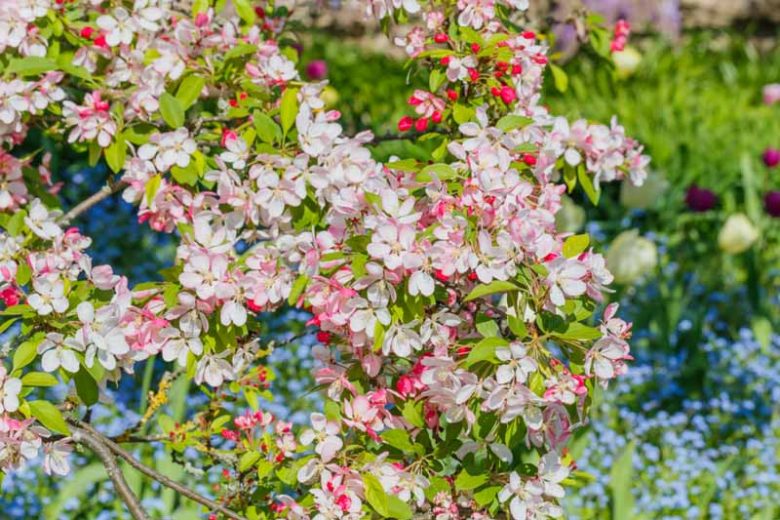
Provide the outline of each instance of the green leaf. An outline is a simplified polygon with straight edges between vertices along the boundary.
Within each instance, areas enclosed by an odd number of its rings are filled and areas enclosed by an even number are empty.
[[[74,377],[77,393],[82,402],[88,406],[92,406],[98,402],[99,394],[98,385],[88,371],[81,367]]]
[[[244,472],[255,465],[261,458],[261,454],[257,451],[250,451],[245,453],[241,456],[239,460],[238,467],[239,472]]]
[[[12,372],[20,369],[30,364],[35,358],[37,354],[37,347],[40,342],[40,338],[36,339],[31,338],[21,344],[14,353],[13,358]]]
[[[509,345],[509,342],[505,339],[497,337],[490,337],[482,340],[473,346],[470,351],[464,362],[464,367],[469,367],[479,362],[486,361],[497,364],[498,360],[495,354],[497,349],[500,347],[505,347]]]
[[[167,92],[164,92],[160,98],[159,102],[160,106],[160,112],[167,125],[173,128],[179,128],[184,124],[185,118],[185,111],[178,99]]]
[[[264,113],[256,110],[253,114],[253,122],[257,134],[264,143],[272,144],[281,139],[282,135],[281,129],[279,126],[271,117]]]
[[[480,507],[484,507],[492,503],[502,488],[502,486],[489,486],[479,491],[474,494],[474,499]]]
[[[31,279],[32,274],[32,270],[26,262],[18,264],[16,279],[18,285],[23,286],[27,284]]]
[[[435,93],[441,86],[446,78],[445,74],[441,70],[435,69],[430,73],[429,80],[429,88],[431,92]]]
[[[568,76],[564,70],[560,67],[550,62],[549,66],[553,77],[554,84],[557,90],[562,93],[567,92],[569,84],[569,80]]]
[[[235,8],[236,12],[243,21],[249,25],[254,25],[256,18],[256,14],[253,7],[251,0],[233,0],[233,4]]]
[[[68,426],[59,410],[50,402],[42,400],[37,400],[28,402],[32,415],[42,423],[47,428],[55,432],[67,435],[71,433]]]
[[[206,79],[198,75],[189,75],[181,83],[176,93],[176,98],[179,102],[181,107],[185,111],[195,103],[199,97],[206,83]]]
[[[35,76],[57,69],[57,63],[54,59],[43,57],[29,56],[25,58],[13,59],[4,72],[24,76]]]
[[[0,334],[1,334],[11,327],[19,318],[10,318],[3,321],[3,322],[0,326]]]
[[[126,128],[123,132],[124,139],[129,142],[136,145],[142,145],[148,143],[152,134],[156,131],[156,127],[147,123],[140,123]]]
[[[565,241],[562,249],[563,255],[567,258],[573,258],[578,256],[586,250],[590,243],[590,238],[588,234],[580,234],[568,237]]]
[[[471,490],[476,488],[487,482],[489,478],[488,472],[486,471],[476,475],[472,475],[465,469],[463,469],[456,478],[454,483],[456,490],[461,491]]]
[[[303,292],[310,278],[305,274],[301,274],[295,281],[291,289],[290,295],[288,297],[288,303],[292,306],[296,305],[298,300],[300,296]]]
[[[508,132],[512,130],[525,127],[533,122],[532,118],[516,115],[509,114],[503,117],[497,122],[496,127],[504,132]]]
[[[479,298],[499,293],[505,293],[519,291],[520,289],[518,286],[508,281],[497,280],[487,284],[481,284],[474,288],[464,300],[466,302]]]
[[[389,517],[390,513],[389,508],[388,497],[384,489],[378,479],[373,475],[369,473],[362,476],[364,484],[366,500],[379,515],[385,518]]]
[[[388,517],[400,520],[410,520],[413,516],[410,506],[395,495],[388,495]]]
[[[472,108],[459,103],[456,103],[453,108],[453,117],[458,124],[462,124],[467,122],[471,120],[475,115],[475,110]]]
[[[449,165],[441,163],[439,164],[434,164],[424,167],[416,176],[416,180],[419,182],[431,182],[434,176],[440,180],[447,180],[457,178],[457,172]]]
[[[161,184],[162,180],[159,174],[152,177],[147,183],[145,187],[145,193],[147,204],[151,205],[152,202]]]
[[[118,135],[115,140],[104,151],[107,164],[113,172],[118,173],[123,167],[125,162],[127,151],[127,147],[123,135]]]
[[[631,441],[614,463],[610,475],[610,487],[612,491],[612,518],[618,519],[629,518],[633,518],[634,512],[634,499],[631,491],[634,483],[633,476],[633,456],[635,449],[635,441]]]
[[[55,386],[60,382],[52,375],[45,372],[29,372],[22,377],[21,380],[23,386],[32,387],[48,387]]]
[[[174,165],[171,169],[171,175],[177,183],[190,186],[195,186],[198,182],[200,177],[196,165],[194,161],[191,161],[187,167],[183,168]]]
[[[24,219],[27,215],[26,211],[22,209],[14,213],[14,215],[6,222],[4,226],[5,228],[11,236],[18,236],[24,227]]]
[[[298,89],[292,88],[287,88],[283,93],[280,106],[280,116],[283,133],[286,135],[295,122],[299,107],[297,93],[298,95]]]
[[[414,452],[414,446],[410,438],[408,430],[400,429],[392,429],[384,431],[381,436],[384,443],[398,449],[403,452],[408,453]]]
[[[421,414],[422,403],[417,403],[413,401],[406,401],[401,408],[403,417],[411,424],[416,427],[421,428],[425,426],[423,415]]]
[[[564,333],[556,333],[555,335],[563,339],[572,340],[588,341],[598,339],[603,336],[602,332],[597,328],[591,327],[578,322],[569,324]]]
[[[577,172],[578,179],[590,201],[591,201],[593,205],[598,205],[600,194],[600,190],[597,190],[593,183],[592,178],[588,174],[584,166],[580,165]]]

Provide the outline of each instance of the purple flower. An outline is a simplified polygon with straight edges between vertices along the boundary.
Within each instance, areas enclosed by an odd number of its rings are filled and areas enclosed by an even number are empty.
[[[713,191],[701,188],[693,184],[688,190],[685,197],[685,202],[690,209],[695,212],[705,212],[714,208],[718,201],[717,197]]]
[[[770,191],[765,195],[764,200],[765,209],[767,213],[771,216],[776,218],[780,218],[780,191]]]
[[[309,79],[315,81],[321,80],[325,78],[328,74],[328,70],[327,63],[323,60],[312,60],[306,67],[306,74]]]
[[[763,160],[765,165],[770,168],[773,168],[780,164],[780,150],[772,148],[768,148],[763,155]]]

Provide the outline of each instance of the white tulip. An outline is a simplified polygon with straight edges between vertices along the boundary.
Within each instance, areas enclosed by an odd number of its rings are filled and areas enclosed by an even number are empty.
[[[654,270],[658,262],[657,248],[653,242],[638,235],[638,230],[630,230],[620,234],[615,238],[606,255],[607,266],[617,283],[626,284],[631,284]]]
[[[728,217],[718,236],[718,244],[723,251],[729,254],[738,254],[748,250],[751,246],[759,237],[759,233],[747,216],[739,212]]]

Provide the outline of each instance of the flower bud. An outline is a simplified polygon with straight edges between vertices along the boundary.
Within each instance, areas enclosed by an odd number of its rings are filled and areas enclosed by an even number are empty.
[[[318,81],[323,79],[327,76],[328,70],[327,63],[323,60],[312,60],[306,67],[306,74],[309,79],[314,81]]]
[[[780,218],[780,191],[770,191],[765,195],[764,200],[765,209],[767,213],[771,216],[775,218]]]
[[[669,186],[668,181],[660,174],[650,174],[641,186],[637,186],[629,182],[622,182],[621,186],[620,201],[625,207],[635,209],[647,209],[653,206],[663,193],[665,193]]]
[[[613,275],[616,282],[623,284],[632,284],[655,269],[658,263],[658,257],[656,245],[652,241],[640,236],[638,230],[629,230],[619,234],[612,243],[606,255],[607,266]]]
[[[774,168],[780,164],[780,150],[772,148],[768,148],[764,153],[762,157],[764,164],[769,168]]]
[[[693,184],[688,190],[686,194],[685,201],[687,205],[692,211],[699,212],[705,212],[710,210],[716,206],[718,199],[714,192],[709,190],[700,188]]]
[[[409,131],[414,125],[414,119],[409,116],[404,116],[399,120],[398,125],[398,130],[402,132]]]
[[[739,254],[749,249],[752,244],[757,240],[759,235],[758,231],[753,225],[746,215],[741,213],[737,213],[728,217],[718,236],[718,244],[723,251],[729,254]]]

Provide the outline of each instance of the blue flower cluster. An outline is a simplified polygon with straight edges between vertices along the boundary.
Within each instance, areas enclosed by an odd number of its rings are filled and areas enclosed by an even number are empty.
[[[708,332],[701,349],[708,364],[698,385],[700,395],[691,395],[689,382],[681,378],[686,365],[673,359],[640,359],[620,384],[606,394],[594,415],[589,441],[578,458],[578,467],[594,476],[594,480],[571,494],[568,504],[571,519],[614,517],[614,499],[628,488],[633,498],[634,515],[644,518],[684,519],[778,518],[780,508],[780,335],[760,341],[750,329],[742,329],[733,342]],[[631,457],[631,479],[611,479],[618,460],[624,453]]]

